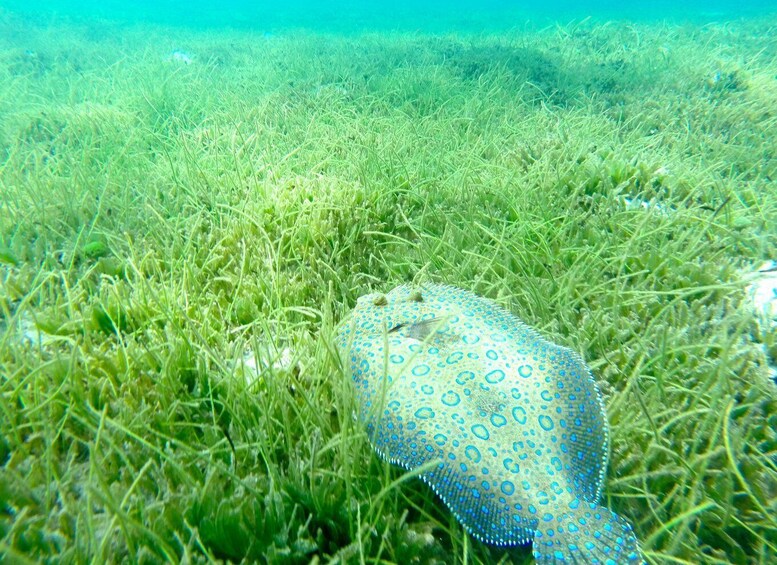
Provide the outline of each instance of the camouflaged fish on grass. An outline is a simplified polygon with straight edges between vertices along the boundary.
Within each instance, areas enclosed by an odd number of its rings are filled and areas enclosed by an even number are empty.
[[[401,285],[385,295],[371,294],[360,298],[350,319],[343,323],[336,338],[346,366],[350,370],[357,392],[361,420],[365,423],[372,444],[380,456],[409,470],[427,466],[420,474],[472,535],[487,543],[506,546],[532,542],[537,563],[644,564],[630,523],[599,504],[607,460],[608,435],[604,409],[594,380],[580,357],[569,349],[552,344],[507,311],[490,301],[454,287],[428,284],[419,289]]]

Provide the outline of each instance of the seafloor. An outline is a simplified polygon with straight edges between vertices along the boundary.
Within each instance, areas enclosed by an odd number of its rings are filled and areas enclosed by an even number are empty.
[[[532,563],[530,548],[499,549],[473,541],[424,484],[379,461],[354,415],[354,395],[332,345],[335,327],[362,294],[408,282],[445,282],[496,300],[553,340],[581,352],[592,368],[605,400],[611,431],[611,452],[603,502],[633,523],[648,563],[773,563],[777,554],[777,389],[771,379],[777,352],[775,289],[767,262],[777,257],[777,18],[695,24],[582,22],[493,33],[314,33],[307,31],[196,30],[55,19],[43,23],[0,11],[0,558],[15,562],[155,562]]]

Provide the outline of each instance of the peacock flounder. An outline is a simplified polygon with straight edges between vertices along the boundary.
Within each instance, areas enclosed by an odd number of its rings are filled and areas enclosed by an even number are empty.
[[[387,293],[361,296],[350,319],[340,327],[336,341],[356,386],[360,417],[379,456],[410,470],[425,466],[419,475],[437,494],[471,534],[482,541],[500,546],[533,543],[533,553],[538,563],[638,564],[643,562],[631,524],[599,504],[608,451],[608,435],[604,409],[593,378],[580,357],[567,348],[554,345],[495,303],[451,286],[426,285],[420,288],[400,286]]]

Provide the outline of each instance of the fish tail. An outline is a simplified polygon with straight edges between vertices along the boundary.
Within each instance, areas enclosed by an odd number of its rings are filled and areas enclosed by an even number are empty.
[[[558,519],[540,523],[535,533],[533,544],[533,553],[537,563],[542,565],[579,564],[622,565],[640,565],[645,563],[639,549],[637,540],[630,523],[607,508],[591,503],[576,500],[570,506],[571,511],[565,514]]]

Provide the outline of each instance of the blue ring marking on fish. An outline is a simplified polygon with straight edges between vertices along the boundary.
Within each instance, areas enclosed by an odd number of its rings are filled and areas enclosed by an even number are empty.
[[[553,419],[546,415],[541,415],[538,417],[538,421],[541,428],[547,431],[553,430],[554,426]]]
[[[485,375],[486,381],[491,384],[497,384],[502,381],[505,377],[505,373],[500,369],[496,369],[490,372]]]
[[[507,419],[503,416],[499,414],[491,414],[490,421],[493,426],[497,428],[501,427],[507,424]]]
[[[451,390],[443,394],[440,399],[443,404],[447,406],[451,407],[455,406],[459,404],[461,400],[460,396],[455,392]]]
[[[458,351],[450,354],[446,359],[446,363],[449,364],[453,364],[458,362],[462,359],[464,355],[462,352]]]
[[[480,462],[482,457],[480,452],[477,447],[472,445],[468,445],[465,449],[465,455],[468,459],[474,463]]]
[[[518,406],[513,408],[512,413],[514,419],[517,423],[522,425],[527,423],[527,415],[526,410],[522,407]]]
[[[456,383],[460,385],[465,385],[467,382],[475,379],[475,372],[466,370],[468,371],[463,371],[458,374],[456,379]]]
[[[511,458],[504,458],[503,465],[506,470],[511,473],[516,474],[520,472],[520,465]]]

